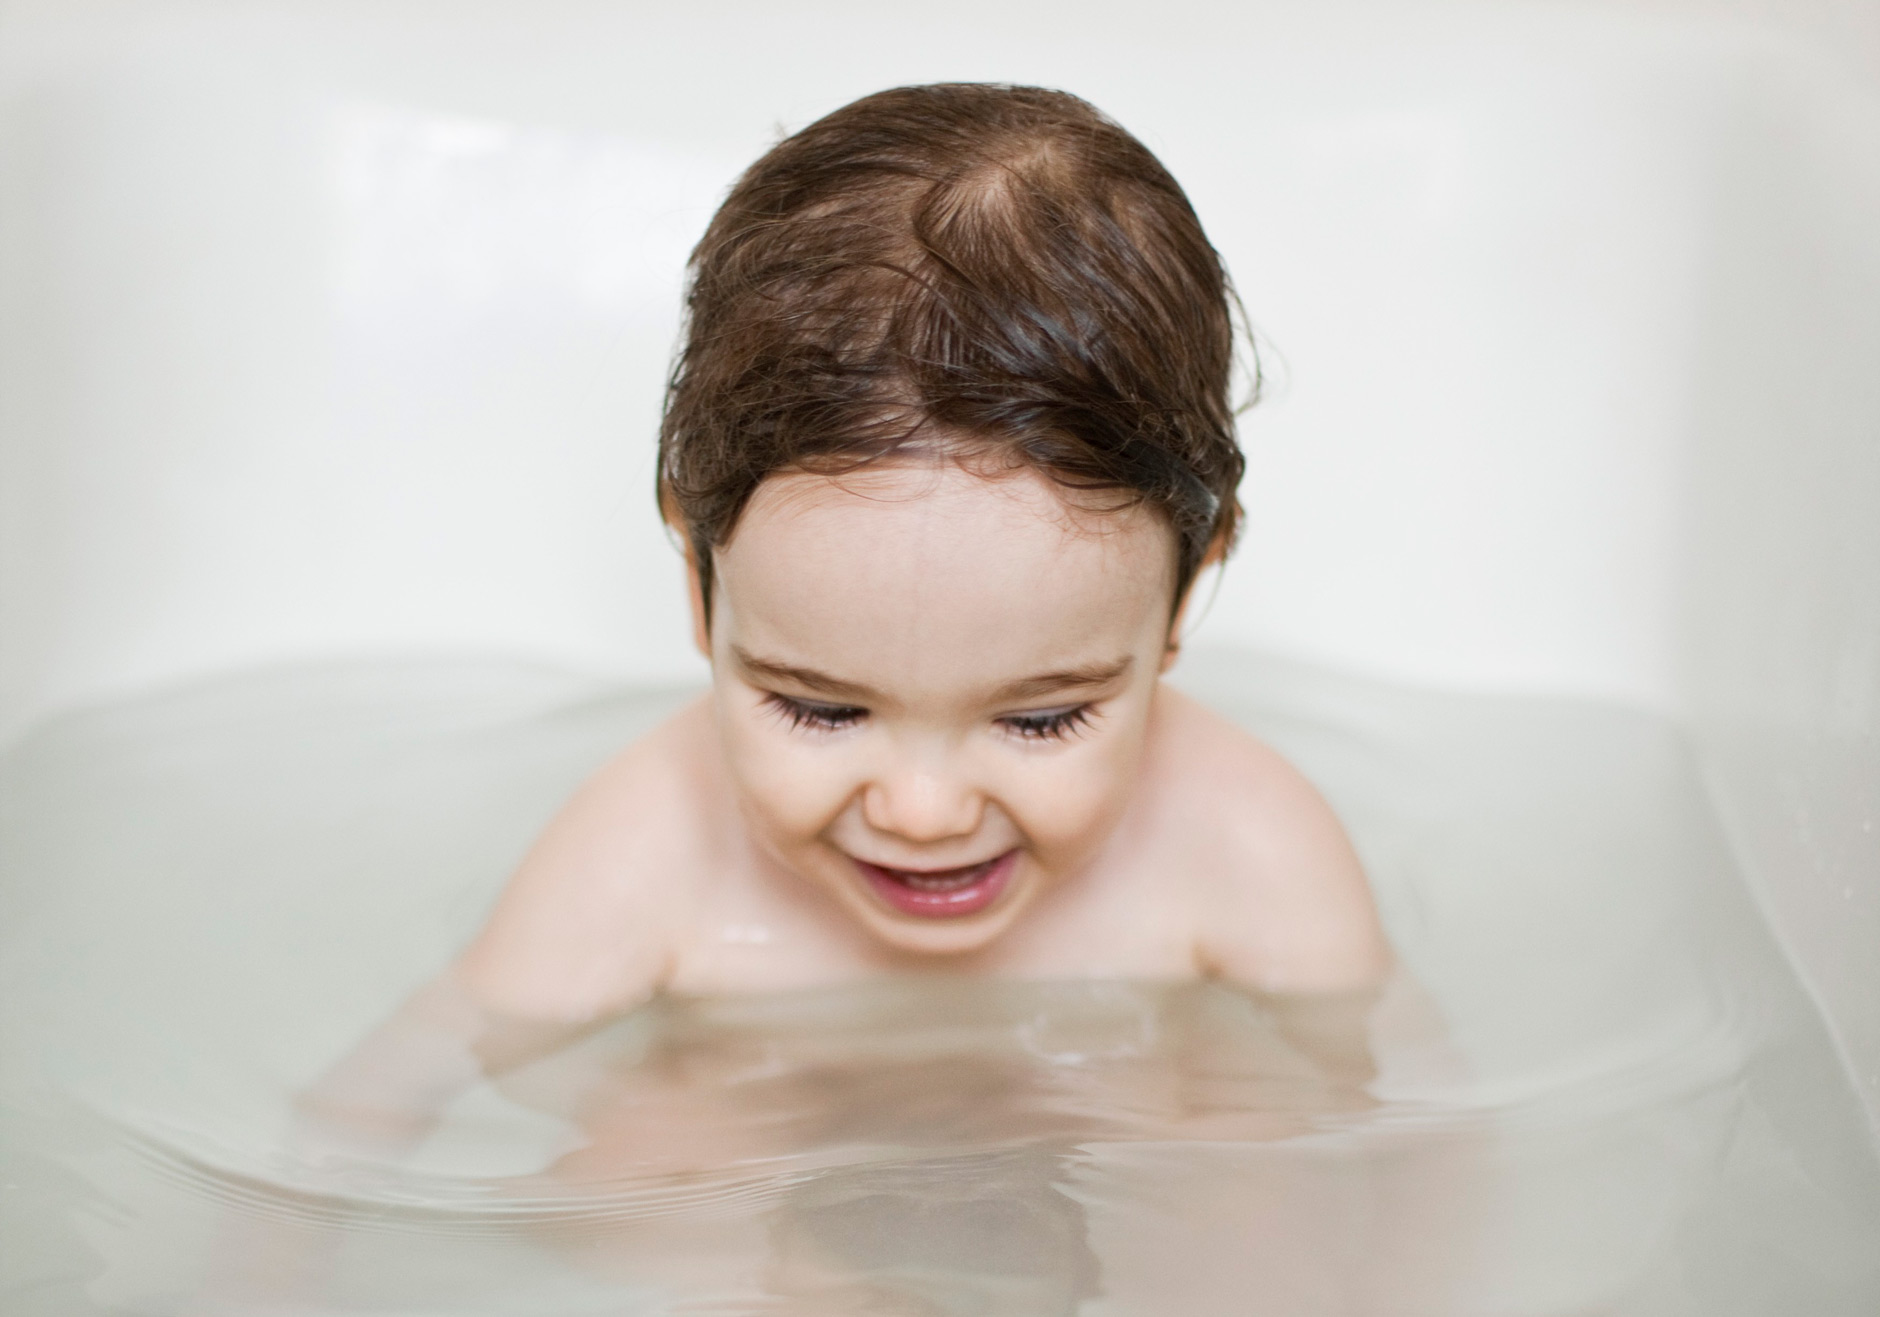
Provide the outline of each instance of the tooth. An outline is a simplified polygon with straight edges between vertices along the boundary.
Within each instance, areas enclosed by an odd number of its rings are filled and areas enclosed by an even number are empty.
[[[897,871],[898,880],[917,890],[932,892],[954,890],[970,885],[983,875],[984,864],[957,870],[934,873],[921,873],[910,871]]]

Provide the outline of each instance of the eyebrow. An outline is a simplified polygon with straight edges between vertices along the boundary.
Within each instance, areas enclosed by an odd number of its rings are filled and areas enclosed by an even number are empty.
[[[753,654],[734,644],[731,651],[741,667],[757,678],[791,684],[840,700],[867,701],[877,699],[876,692],[866,686],[808,668]]]
[[[1127,673],[1133,665],[1133,657],[1127,655],[1114,660],[1086,664],[1018,679],[998,689],[993,696],[995,702],[1021,702],[1067,691],[1105,686]],[[731,652],[747,673],[760,679],[787,683],[834,699],[862,703],[878,701],[879,695],[872,688],[812,669],[753,654],[734,644]]]
[[[997,701],[1023,701],[1067,691],[1108,685],[1129,671],[1133,664],[1133,657],[1128,655],[1106,662],[1095,662],[1057,671],[1040,674],[1015,681],[999,689],[994,696]]]

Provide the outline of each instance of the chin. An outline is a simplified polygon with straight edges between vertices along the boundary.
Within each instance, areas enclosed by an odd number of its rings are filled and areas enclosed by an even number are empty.
[[[938,958],[965,956],[982,950],[994,943],[1015,923],[1021,911],[1021,902],[1015,900],[1005,908],[963,918],[944,920],[918,920],[874,909],[862,916],[862,922],[877,940],[897,951],[913,955]]]

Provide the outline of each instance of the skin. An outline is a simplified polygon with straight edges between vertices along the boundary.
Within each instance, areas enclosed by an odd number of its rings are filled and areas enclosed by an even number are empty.
[[[604,767],[545,829],[470,948],[300,1096],[295,1141],[304,1154],[396,1159],[423,1139],[452,1098],[482,1075],[528,1079],[526,1064],[657,993],[736,994],[807,988],[895,973],[1187,981],[1215,975],[1262,993],[1285,1044],[1344,1092],[1358,1093],[1373,1073],[1371,1043],[1408,989],[1393,966],[1360,865],[1336,818],[1315,789],[1268,747],[1164,683],[1180,634],[1172,533],[1153,511],[1081,509],[1032,470],[991,473],[940,460],[876,465],[837,479],[793,473],[765,481],[717,558],[709,626],[693,573],[695,636],[712,663],[712,690]],[[693,1068],[629,1073],[547,1101],[544,1109],[575,1109],[589,1142],[544,1174],[549,1186],[712,1167],[778,1154],[797,1136],[746,1109],[751,1083],[720,1083]],[[1269,1139],[1292,1131],[1286,1120],[1147,1090],[1098,1100],[1104,1137]],[[206,1311],[243,1311],[313,1275],[333,1241],[237,1232]],[[931,873],[1010,855],[1009,881],[983,910],[942,920],[907,914],[883,900],[856,861]],[[722,1274],[725,1256],[765,1253],[764,1239],[679,1233],[621,1236],[628,1272],[642,1279],[666,1266],[685,1284]],[[828,1077],[811,1067],[810,1107],[823,1100]],[[1162,1293],[1164,1270],[1151,1265],[1145,1292]]]
[[[990,473],[941,458],[876,465],[841,477],[785,473],[764,482],[716,559],[709,626],[693,589],[696,637],[713,664],[712,691],[602,770],[548,828],[456,969],[459,983],[483,1009],[509,1018],[582,1023],[630,1009],[657,990],[733,994],[806,987],[894,972],[1177,979],[1216,974],[1268,994],[1366,995],[1386,977],[1390,959],[1360,866],[1337,820],[1317,792],[1272,750],[1161,681],[1177,655],[1172,533],[1151,509],[1080,509],[1044,476],[1027,469]],[[945,919],[903,913],[882,898],[858,861],[926,874],[1011,856],[1009,881],[984,910]]]

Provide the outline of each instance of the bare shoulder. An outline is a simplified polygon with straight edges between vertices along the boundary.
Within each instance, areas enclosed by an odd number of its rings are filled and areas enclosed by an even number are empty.
[[[457,964],[458,977],[482,1007],[505,1015],[569,1021],[587,1020],[628,1009],[662,984],[669,966],[675,932],[687,916],[690,895],[679,877],[709,872],[711,742],[708,711],[702,700],[685,708],[613,759],[582,786],[544,830],[503,891],[488,921]]]
[[[1204,964],[1222,976],[1261,991],[1295,993],[1340,992],[1373,987],[1387,976],[1391,958],[1362,866],[1336,814],[1317,789],[1273,748],[1192,698],[1164,686],[1151,758],[1165,810],[1179,817],[1197,873],[1198,945]]]

